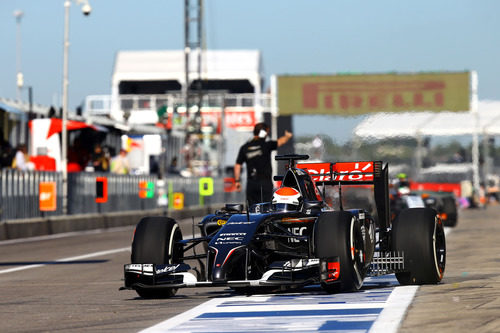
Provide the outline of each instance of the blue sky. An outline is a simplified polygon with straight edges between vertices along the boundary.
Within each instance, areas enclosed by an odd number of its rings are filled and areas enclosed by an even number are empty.
[[[500,21],[497,17],[500,10],[500,1],[447,0],[394,1],[324,0],[260,0],[246,1],[224,0],[205,0],[205,25],[207,49],[259,49],[262,53],[267,84],[271,74],[337,73],[341,72],[378,73],[401,71],[452,71],[477,70],[479,79],[479,99],[500,99]],[[80,7],[72,3],[71,14],[69,73],[70,77],[69,102],[71,109],[81,103],[87,94],[110,94],[110,83],[115,54],[120,50],[182,49],[184,41],[183,30],[183,0],[89,0],[93,10],[89,17],[82,16]],[[13,14],[14,10],[22,10],[22,69],[26,84],[33,87],[35,102],[45,104],[59,104],[62,87],[63,36],[64,22],[64,0],[0,0],[0,38],[2,45],[0,56],[0,97],[16,98],[16,21]],[[296,134],[341,131],[357,121],[316,116],[308,121],[300,117],[302,126],[293,126]]]

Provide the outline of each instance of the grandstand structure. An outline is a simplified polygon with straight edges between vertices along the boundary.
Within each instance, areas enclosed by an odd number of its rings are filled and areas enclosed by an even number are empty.
[[[255,123],[264,120],[265,114],[270,112],[270,94],[263,93],[264,75],[260,51],[254,50],[196,50],[189,53],[189,61],[188,76],[185,72],[186,57],[183,50],[156,50],[154,51],[121,51],[116,54],[109,95],[91,95],[86,98],[84,112],[85,116],[103,116],[130,126],[145,125],[163,128],[165,132],[167,160],[177,157],[181,167],[196,168],[208,166],[216,171],[233,164],[239,146],[248,139]],[[192,99],[186,99],[186,91],[192,91]],[[201,72],[197,70],[199,61],[202,61]],[[223,139],[231,136],[231,140]]]

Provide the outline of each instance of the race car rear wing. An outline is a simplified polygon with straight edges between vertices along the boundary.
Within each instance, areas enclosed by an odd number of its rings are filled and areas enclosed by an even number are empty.
[[[307,171],[311,176],[312,180],[318,183],[324,183],[332,185],[340,184],[351,184],[355,185],[368,184],[374,184],[374,179],[381,176],[382,168],[382,162],[378,161],[360,161],[358,162],[348,162],[326,163],[298,163],[296,167]]]
[[[306,170],[316,184],[335,185],[343,186],[344,185],[374,185],[374,192],[375,200],[380,226],[383,228],[390,228],[390,222],[389,192],[388,179],[388,164],[383,165],[383,161],[358,161],[354,162],[320,163],[298,163],[295,167]]]

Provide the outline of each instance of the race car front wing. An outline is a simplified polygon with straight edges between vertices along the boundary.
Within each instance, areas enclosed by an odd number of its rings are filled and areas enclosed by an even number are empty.
[[[201,281],[197,276],[190,272],[191,266],[187,264],[126,264],[124,267],[125,285],[119,289],[149,289],[224,286],[233,287],[256,287],[271,286],[298,287],[313,284],[318,284],[324,280],[319,259],[292,259],[292,260],[272,263],[260,279],[253,280]],[[404,271],[404,252],[380,252],[376,251],[367,276],[379,276]]]
[[[124,266],[125,286],[119,289],[136,289],[140,288],[145,289],[172,288],[206,287],[217,286],[242,287],[283,286],[300,286],[319,283],[319,276],[318,272],[319,260],[315,259],[308,260],[302,260],[282,262],[275,263],[269,267],[269,270],[264,273],[260,279],[252,280],[204,281],[199,281],[197,277],[189,271],[192,268],[187,264],[176,264],[172,265],[164,264],[128,264]]]

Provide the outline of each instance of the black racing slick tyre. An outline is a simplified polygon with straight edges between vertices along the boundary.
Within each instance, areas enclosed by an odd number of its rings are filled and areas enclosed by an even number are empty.
[[[401,285],[421,284],[435,284],[440,282],[444,274],[446,259],[446,245],[443,225],[435,210],[430,208],[411,208],[402,211],[393,224],[392,233],[393,250],[403,252],[404,258],[404,271],[394,274]]]
[[[366,273],[364,258],[365,260],[365,255],[364,242],[360,224],[356,217],[345,211],[336,211],[334,212],[326,212],[320,215],[317,220],[314,227],[313,237],[315,256],[321,260],[329,258],[338,257],[340,264],[340,273],[337,280],[329,284],[322,282],[322,288],[327,292],[331,293],[360,290]]]
[[[176,243],[182,239],[182,234],[175,220],[165,217],[146,217],[141,219],[136,228],[132,244],[131,262],[142,264],[172,264],[181,263],[181,258],[183,251],[182,245]],[[176,288],[162,289],[136,289],[136,291],[142,298],[164,298],[174,296],[177,290]]]
[[[446,214],[446,219],[444,220],[444,224],[445,226],[454,227],[456,226],[458,219],[457,206],[455,200],[455,198],[451,196],[447,196],[442,198],[443,207],[443,211],[442,213]]]

